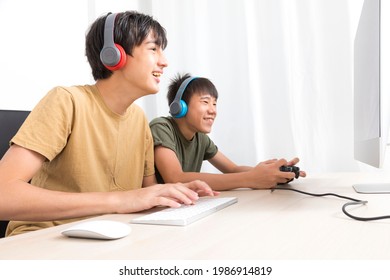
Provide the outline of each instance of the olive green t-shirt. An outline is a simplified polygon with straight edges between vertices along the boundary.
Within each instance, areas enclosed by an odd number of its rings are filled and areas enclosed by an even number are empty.
[[[190,141],[186,139],[180,131],[176,123],[172,117],[160,117],[153,120],[149,123],[152,133],[154,142],[154,146],[162,146],[170,149],[175,152],[184,172],[200,172],[203,161],[211,158],[215,156],[218,150],[217,146],[213,142],[206,134],[198,132],[195,135]],[[157,169],[156,168],[156,176],[159,183],[164,183]]]
[[[148,122],[142,110],[136,104],[132,104],[123,115],[116,114],[106,106],[96,86],[85,85],[87,86],[57,87],[51,90],[37,105],[32,111],[18,132],[10,142],[41,154],[47,158],[40,170],[32,179],[31,184],[47,189],[68,192],[103,192],[128,190],[141,188],[144,176],[154,175],[154,164],[153,141]],[[8,228],[7,235],[14,234],[64,223],[68,221],[38,222],[32,222],[10,221]]]

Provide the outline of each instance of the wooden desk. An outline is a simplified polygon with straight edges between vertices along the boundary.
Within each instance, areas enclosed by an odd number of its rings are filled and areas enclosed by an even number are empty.
[[[363,222],[351,219],[343,214],[341,209],[346,200],[333,197],[312,197],[289,191],[277,190],[272,193],[268,190],[251,190],[243,189],[221,193],[221,196],[238,196],[238,203],[185,227],[142,225],[132,224],[132,233],[123,239],[108,241],[66,238],[59,233],[69,224],[2,239],[0,241],[0,259],[6,260],[29,259],[82,259],[173,260],[208,260],[212,259],[227,260],[231,259],[298,260],[334,260],[347,259],[351,260],[390,259],[390,220]],[[313,175],[294,181],[290,186],[306,191],[320,193],[331,192],[369,201],[366,206],[348,207],[349,211],[355,215],[366,216],[390,215],[390,195],[371,195],[354,193],[352,183],[371,181],[390,181],[390,174],[333,173]],[[127,222],[141,214],[130,214],[126,215],[105,215],[93,219],[109,219]]]

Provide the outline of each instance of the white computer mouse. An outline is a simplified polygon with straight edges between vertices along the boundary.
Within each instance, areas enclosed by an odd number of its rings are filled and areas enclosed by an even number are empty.
[[[71,237],[81,238],[96,239],[101,239],[110,240],[122,238],[128,235],[131,231],[131,227],[127,224],[122,222],[110,220],[93,220],[87,221],[80,222],[62,231],[61,233],[66,236]]]

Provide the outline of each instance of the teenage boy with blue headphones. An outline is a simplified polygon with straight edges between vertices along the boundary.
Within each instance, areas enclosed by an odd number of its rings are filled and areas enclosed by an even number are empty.
[[[100,17],[92,24],[86,36],[86,54],[96,83],[92,85],[53,88],[36,106],[18,132],[11,141],[11,146],[0,162],[0,220],[12,220],[7,227],[7,236],[61,224],[88,216],[111,213],[127,213],[139,211],[160,205],[174,207],[179,207],[180,203],[191,204],[197,200],[199,195],[216,195],[205,182],[198,181],[182,184],[158,185],[154,174],[153,142],[149,126],[143,111],[133,102],[140,97],[158,92],[160,79],[167,64],[163,51],[167,44],[166,33],[163,27],[151,17],[135,12],[130,11]]]
[[[157,118],[151,121],[150,125],[154,141],[154,147],[156,175],[159,182],[187,182],[197,179],[204,181],[215,190],[227,190],[239,187],[259,189],[271,188],[279,184],[286,183],[299,176],[305,177],[307,173],[303,171],[292,172],[282,172],[280,167],[295,166],[299,161],[298,157],[288,162],[284,159],[274,159],[263,162],[253,167],[237,165],[224,155],[207,135],[211,130],[217,114],[216,106],[218,97],[217,89],[209,79],[200,77],[193,77],[187,74],[173,78],[169,86],[167,96],[171,116]],[[216,174],[200,172],[203,160],[207,160],[223,174]]]

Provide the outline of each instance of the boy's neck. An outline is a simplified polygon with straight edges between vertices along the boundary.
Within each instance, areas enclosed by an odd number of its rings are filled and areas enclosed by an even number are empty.
[[[120,83],[113,83],[109,78],[104,80],[99,80],[95,83],[101,95],[103,100],[108,107],[114,112],[120,115],[124,115],[128,107],[137,99],[131,94],[131,90],[122,88]]]
[[[197,133],[190,129],[190,128],[187,124],[186,120],[183,118],[174,118],[174,120],[176,123],[179,129],[182,134],[186,139],[186,140],[191,141],[195,135]]]

